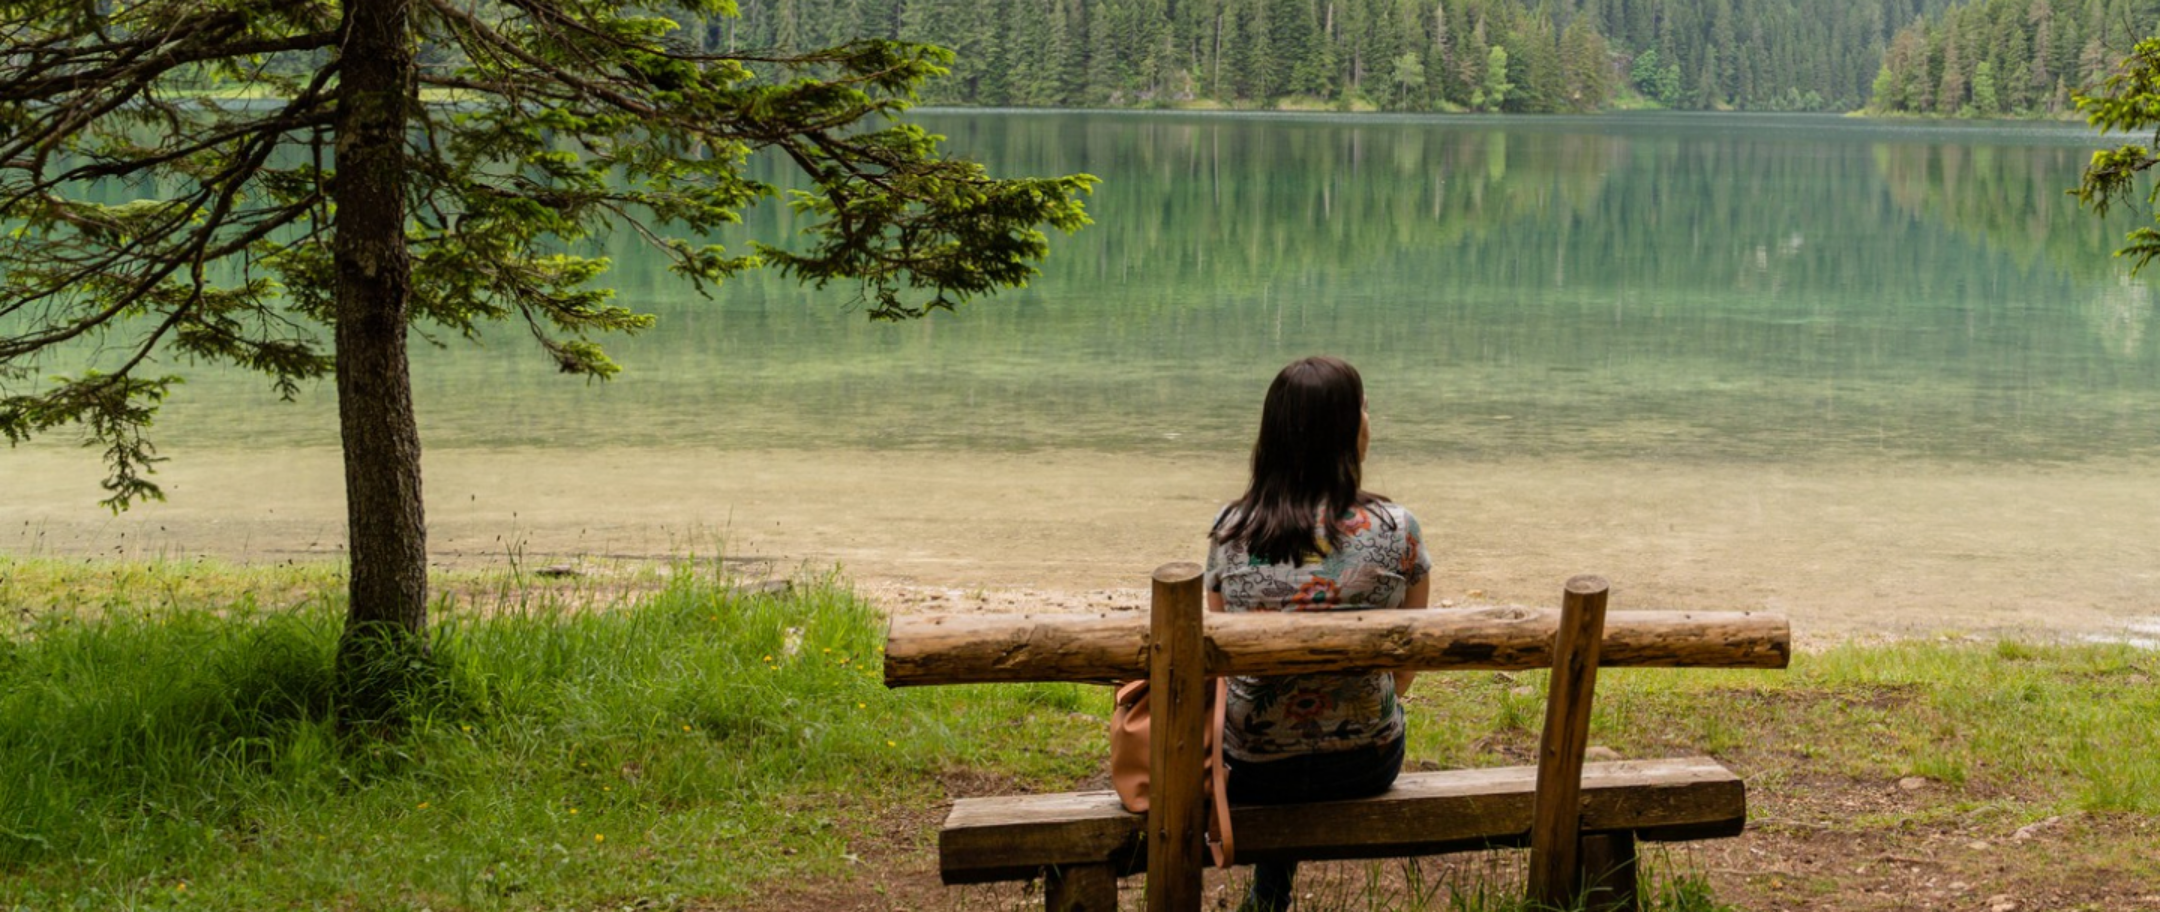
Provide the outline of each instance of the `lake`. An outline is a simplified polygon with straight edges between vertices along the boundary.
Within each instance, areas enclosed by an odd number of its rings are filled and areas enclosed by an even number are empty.
[[[1839,117],[1659,114],[1542,118],[967,111],[922,113],[917,120],[1002,174],[1096,173],[1095,226],[1054,246],[1033,286],[911,324],[870,324],[845,288],[812,293],[770,276],[746,277],[703,301],[625,238],[608,243],[621,298],[661,317],[656,331],[610,345],[626,372],[604,386],[562,378],[519,332],[498,332],[483,346],[415,349],[433,548],[445,564],[724,551],[870,579],[963,589],[1135,587],[1162,561],[1198,558],[1214,507],[1238,491],[1264,385],[1287,360],[1316,352],[1345,356],[1365,374],[1374,429],[1367,483],[1417,511],[1435,551],[1436,599],[1551,604],[1566,576],[1593,571],[1613,579],[1616,608],[1780,609],[1804,636],[2038,629],[2151,637],[2160,573],[2160,356],[2150,287],[2109,256],[2135,218],[2094,219],[2065,194],[2099,140],[2081,126],[1874,122]],[[91,454],[54,440],[1,455],[0,549],[16,553],[218,554],[256,560],[339,553],[343,519],[328,385],[288,406],[243,374],[192,375],[161,420],[170,502],[106,517]],[[793,230],[789,214],[767,206],[745,228],[765,238]]]

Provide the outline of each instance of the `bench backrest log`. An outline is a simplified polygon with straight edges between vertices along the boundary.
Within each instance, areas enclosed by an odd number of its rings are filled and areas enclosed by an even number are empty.
[[[1558,905],[1577,891],[1583,861],[1577,856],[1582,772],[1597,667],[1676,667],[1785,668],[1790,656],[1789,628],[1784,617],[1759,613],[1605,612],[1608,586],[1602,578],[1584,575],[1567,581],[1560,610],[1508,608],[1422,611],[1383,610],[1297,614],[1203,612],[1200,566],[1173,562],[1155,570],[1150,614],[939,615],[896,617],[889,628],[885,666],[887,686],[1034,681],[1109,682],[1149,677],[1153,707],[1151,804],[1146,826],[1148,912],[1195,912],[1200,908],[1205,810],[1201,791],[1204,691],[1208,677],[1384,670],[1522,670],[1550,667],[1554,671],[1540,751],[1531,835],[1531,898]]]

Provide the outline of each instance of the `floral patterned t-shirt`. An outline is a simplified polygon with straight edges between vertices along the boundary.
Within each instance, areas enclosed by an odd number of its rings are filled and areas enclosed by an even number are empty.
[[[1408,589],[1428,574],[1431,566],[1416,519],[1401,505],[1382,502],[1352,509],[1338,520],[1343,544],[1331,549],[1325,531],[1316,524],[1315,534],[1322,553],[1298,565],[1260,563],[1240,543],[1211,543],[1204,581],[1209,591],[1222,593],[1227,611],[1327,611],[1401,607]],[[1403,719],[1390,673],[1232,677],[1226,711],[1224,751],[1235,759],[1259,762],[1301,754],[1324,753],[1388,743],[1403,736]]]

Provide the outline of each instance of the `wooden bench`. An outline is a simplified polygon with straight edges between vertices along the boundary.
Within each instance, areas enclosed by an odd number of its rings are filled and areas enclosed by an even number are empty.
[[[1351,801],[1232,807],[1238,861],[1382,858],[1530,845],[1531,897],[1558,905],[1584,894],[1600,907],[1634,909],[1635,843],[1738,836],[1747,819],[1744,783],[1716,761],[1702,757],[1584,764],[1590,705],[1598,665],[1783,668],[1789,657],[1789,632],[1782,618],[1757,614],[1617,613],[1606,624],[1604,582],[1592,576],[1570,579],[1560,611],[1517,609],[1346,612],[1295,616],[1238,614],[1198,617],[1198,567],[1175,563],[1158,570],[1152,616],[951,616],[896,619],[887,640],[888,685],[1033,680],[1103,681],[1150,676],[1156,693],[1198,693],[1205,676],[1375,669],[1554,669],[1538,766],[1405,773],[1386,794]],[[1053,912],[1115,912],[1117,877],[1151,870],[1147,908],[1154,912],[1193,912],[1199,908],[1200,828],[1197,786],[1182,794],[1161,775],[1149,815],[1129,814],[1111,791],[973,798],[956,801],[940,833],[940,876],[949,884],[1045,879],[1045,907]],[[1153,718],[1157,770],[1189,767],[1197,784],[1198,755],[1176,731],[1199,732],[1198,700],[1173,700]]]

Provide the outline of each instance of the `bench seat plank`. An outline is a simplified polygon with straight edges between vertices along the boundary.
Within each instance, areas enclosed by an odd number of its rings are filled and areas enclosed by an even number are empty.
[[[1233,827],[1239,861],[1398,857],[1524,844],[1531,827],[1536,778],[1535,766],[1403,773],[1388,793],[1356,800],[1292,805],[1241,805],[1233,808]],[[1045,867],[1109,863],[1125,874],[1145,868],[1144,816],[1125,812],[1112,791],[972,798],[956,801],[940,833],[941,878],[950,885],[1033,878]],[[1746,820],[1745,784],[1729,770],[1707,757],[1586,763],[1582,783],[1582,832],[1634,831],[1640,840],[1667,841],[1739,835]]]

